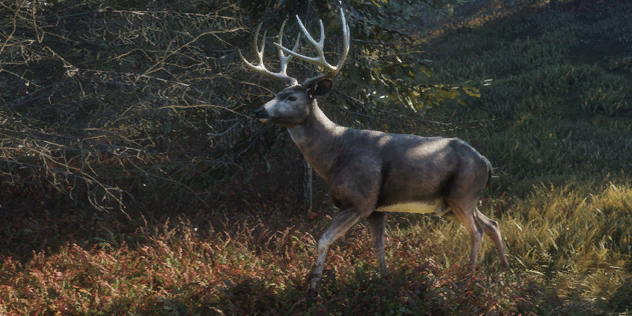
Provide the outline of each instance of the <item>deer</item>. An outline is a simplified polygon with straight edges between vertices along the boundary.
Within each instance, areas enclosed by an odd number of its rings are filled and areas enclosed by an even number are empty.
[[[405,134],[391,134],[373,130],[355,129],[339,125],[331,121],[318,106],[317,100],[329,93],[333,84],[331,79],[339,73],[347,57],[350,47],[350,31],[341,7],[340,12],[342,22],[343,46],[337,65],[333,66],[326,61],[324,53],[325,34],[323,24],[320,19],[320,40],[316,42],[297,15],[298,24],[307,40],[315,47],[317,56],[311,57],[299,54],[297,50],[301,38],[300,33],[292,50],[284,47],[282,42],[285,21],[281,27],[278,39],[274,44],[278,49],[280,61],[280,71],[275,73],[266,68],[263,61],[266,36],[265,31],[261,47],[257,49],[260,26],[256,30],[252,48],[258,59],[257,66],[251,63],[238,51],[242,61],[255,72],[284,81],[288,85],[272,99],[254,111],[253,117],[265,123],[272,123],[287,128],[293,141],[316,173],[323,178],[329,187],[333,203],[339,210],[328,228],[319,239],[317,247],[317,259],[311,275],[311,289],[316,290],[322,275],[329,246],[348,231],[359,220],[366,218],[381,277],[388,276],[388,270],[385,262],[384,239],[386,213],[395,212],[428,213],[459,221],[466,229],[470,237],[471,251],[469,257],[469,267],[473,272],[483,243],[483,232],[492,239],[499,254],[503,268],[509,268],[498,222],[490,219],[478,210],[476,206],[481,197],[483,189],[489,187],[492,177],[492,166],[489,160],[460,138],[427,137]],[[297,79],[287,74],[287,66],[292,57],[320,66],[325,71],[299,84]]]

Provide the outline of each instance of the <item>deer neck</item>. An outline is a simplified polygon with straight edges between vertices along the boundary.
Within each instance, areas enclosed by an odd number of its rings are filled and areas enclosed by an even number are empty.
[[[339,156],[339,149],[341,145],[342,136],[348,128],[339,125],[333,122],[325,115],[314,100],[312,106],[311,113],[305,121],[300,125],[288,128],[288,130],[293,140],[305,158],[317,173],[327,181],[329,172]]]

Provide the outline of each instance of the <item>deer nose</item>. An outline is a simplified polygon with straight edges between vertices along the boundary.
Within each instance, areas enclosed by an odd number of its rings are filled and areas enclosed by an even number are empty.
[[[268,114],[265,108],[264,107],[260,107],[254,111],[254,115],[252,115],[256,118],[267,118],[268,116]]]

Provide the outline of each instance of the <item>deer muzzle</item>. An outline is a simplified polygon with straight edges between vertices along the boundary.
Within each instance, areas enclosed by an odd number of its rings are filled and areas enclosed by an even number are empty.
[[[262,106],[254,111],[253,117],[256,118],[257,118],[262,122],[267,123],[270,121],[270,117],[269,114],[266,109]]]

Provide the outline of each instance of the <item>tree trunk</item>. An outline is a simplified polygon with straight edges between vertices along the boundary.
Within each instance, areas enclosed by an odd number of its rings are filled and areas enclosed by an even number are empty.
[[[310,164],[306,161],[302,155],[299,160],[300,168],[299,183],[297,195],[298,195],[298,201],[301,208],[300,212],[304,214],[309,215],[312,209],[312,205],[313,201],[312,197],[313,185],[313,177],[312,168]]]
[[[423,34],[424,37],[428,36],[430,24],[430,23],[429,13],[430,9],[427,5],[424,10],[423,23],[424,23],[423,26],[424,29]]]
[[[556,11],[558,7],[559,0],[550,0],[549,7],[550,11]]]

